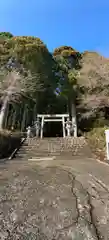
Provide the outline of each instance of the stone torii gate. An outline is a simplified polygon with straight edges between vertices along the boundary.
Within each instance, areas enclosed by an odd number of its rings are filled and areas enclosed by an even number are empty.
[[[66,121],[69,117],[69,114],[55,114],[51,115],[47,114],[38,114],[37,116],[37,120],[41,123],[40,132],[40,137],[43,138],[43,134],[44,124],[46,122],[62,122],[63,136],[65,139],[66,135],[66,128],[65,130]],[[73,120],[72,122],[72,126],[74,131],[74,137],[77,137],[77,130],[73,124]]]

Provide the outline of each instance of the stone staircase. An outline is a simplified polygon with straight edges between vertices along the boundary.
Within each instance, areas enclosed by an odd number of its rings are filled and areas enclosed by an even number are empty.
[[[34,161],[43,160],[51,160],[55,159],[64,160],[72,160],[75,158],[79,158],[83,157],[87,159],[92,157],[92,153],[85,140],[83,137],[74,138],[70,137],[72,138],[45,138],[41,139],[33,138],[27,139],[17,153],[15,158],[17,159],[15,160],[20,160],[25,161],[30,160]]]

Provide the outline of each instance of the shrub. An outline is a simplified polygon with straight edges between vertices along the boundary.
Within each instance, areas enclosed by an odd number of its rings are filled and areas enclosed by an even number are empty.
[[[12,132],[6,130],[2,130],[4,131],[0,131],[0,159],[9,157],[11,154],[15,149],[16,148],[20,145],[21,140],[22,136],[20,133],[16,132],[14,132],[16,133]]]
[[[93,128],[91,131],[86,133],[85,136],[87,139],[93,151],[97,156],[99,158],[101,159],[99,160],[104,160],[106,157],[106,145],[105,134],[105,130],[109,128],[106,126],[103,127]]]

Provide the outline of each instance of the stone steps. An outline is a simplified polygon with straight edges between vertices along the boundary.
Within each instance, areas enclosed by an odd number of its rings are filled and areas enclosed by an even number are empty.
[[[56,159],[73,159],[75,156],[87,158],[85,157],[89,156],[87,157],[92,157],[90,151],[84,138],[83,137],[81,138],[77,137],[79,138],[47,138],[41,139],[33,138],[26,140],[21,148],[16,155],[16,159],[22,160],[23,161],[34,158],[38,159],[48,157],[48,158],[56,156]]]

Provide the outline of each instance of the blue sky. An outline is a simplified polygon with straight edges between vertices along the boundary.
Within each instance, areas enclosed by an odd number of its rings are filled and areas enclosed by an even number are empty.
[[[39,37],[45,42],[51,52],[55,47],[63,45],[67,45],[71,46],[76,49],[81,51],[88,50],[93,50],[98,51],[105,56],[109,56],[109,32],[108,28],[109,24],[109,0],[0,0],[0,31],[8,31],[16,35],[30,35]]]

